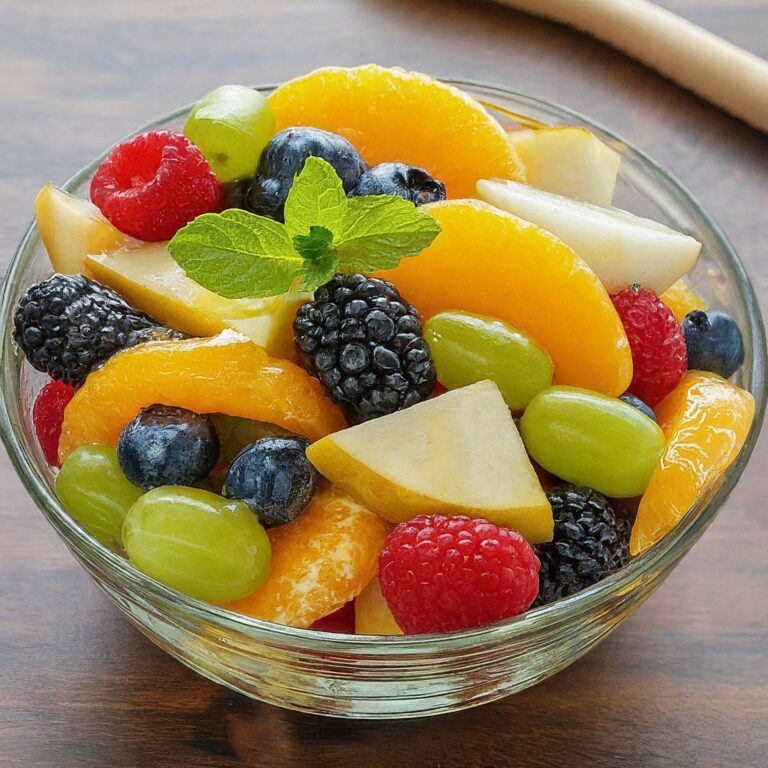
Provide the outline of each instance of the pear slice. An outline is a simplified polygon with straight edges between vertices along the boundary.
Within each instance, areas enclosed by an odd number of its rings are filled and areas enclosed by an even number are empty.
[[[84,259],[87,254],[110,252],[125,245],[128,238],[116,229],[90,201],[73,196],[48,182],[38,193],[35,203],[36,222],[44,245],[55,271],[66,274],[75,274],[84,272]]]
[[[516,130],[509,133],[509,143],[517,152],[525,166],[526,182],[532,186],[581,201],[607,207],[612,203],[621,158],[619,154],[608,146],[587,129],[573,126],[543,127],[534,131],[530,129]]]
[[[580,202],[512,181],[482,180],[476,185],[479,197],[494,206],[535,224],[548,231],[570,246],[590,267],[611,294],[636,283],[660,295],[693,267],[702,245],[694,238],[676,231],[662,224],[616,208],[604,208]]]
[[[420,514],[465,515],[484,518],[498,525],[516,529],[532,543],[551,541],[553,526],[552,510],[537,478],[511,415],[495,383],[482,381],[394,413],[327,436],[307,448],[307,457],[320,472],[370,509],[393,523],[406,521]]]
[[[117,291],[131,304],[164,324],[194,336],[213,336],[227,328],[240,331],[273,356],[292,360],[296,358],[292,325],[298,307],[310,298],[307,293],[296,293],[261,299],[226,299],[204,288],[190,278],[172,257],[163,243],[148,243],[138,247],[122,249],[112,254],[102,254],[87,256],[85,262],[87,270],[95,279]]]

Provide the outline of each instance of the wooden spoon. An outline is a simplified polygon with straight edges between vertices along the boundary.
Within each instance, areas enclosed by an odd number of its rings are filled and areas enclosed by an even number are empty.
[[[768,61],[757,56],[646,0],[496,0],[502,4],[569,25],[608,43],[761,131],[768,132]]]

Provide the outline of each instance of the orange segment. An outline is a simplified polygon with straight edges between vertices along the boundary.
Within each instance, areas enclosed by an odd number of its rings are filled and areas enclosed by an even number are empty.
[[[695,371],[688,373],[678,386],[656,409],[657,417],[667,440],[660,462],[640,503],[636,519],[631,532],[630,549],[632,555],[637,555],[658,541],[671,530],[697,500],[724,472],[737,456],[744,443],[754,418],[754,399],[750,393],[735,386],[713,373]]]
[[[631,352],[621,322],[602,284],[582,259],[557,238],[540,228],[482,202],[457,200],[421,207],[440,223],[442,231],[431,245],[415,257],[403,259],[397,268],[382,273],[383,277],[393,282],[426,319],[443,310],[463,310],[500,319],[529,334],[547,350],[555,365],[555,383],[577,386],[616,396],[624,393],[632,378]]]
[[[354,68],[322,68],[286,83],[275,90],[268,99],[276,117],[276,130],[294,126],[313,126],[346,136],[370,165],[393,161],[399,161],[421,167],[445,183],[449,197],[474,197],[476,180],[484,178],[524,179],[522,165],[499,123],[488,114],[481,104],[457,88],[441,83],[426,75],[397,68],[387,69],[373,64]]]
[[[273,423],[314,440],[345,427],[345,422],[340,411],[322,392],[319,382],[298,366],[285,360],[270,357],[266,352],[238,332],[225,331],[213,338],[155,342],[143,344],[115,355],[102,368],[91,373],[66,408],[59,447],[59,456],[63,461],[72,450],[84,444],[102,444],[115,445],[124,426],[144,408],[155,403],[178,406],[201,413],[220,413]]]
[[[388,530],[387,524],[379,517],[354,501],[340,490],[328,486],[318,491],[308,506],[294,522],[270,529],[268,533],[272,548],[272,562],[270,574],[265,582],[251,595],[231,604],[231,610],[268,621],[296,627],[307,627],[336,610],[359,594],[376,573],[379,553],[383,546]]]
[[[708,307],[705,301],[698,296],[690,286],[685,278],[681,278],[659,297],[663,303],[670,308],[678,321],[681,322],[688,313],[694,310],[699,310],[706,311]]]

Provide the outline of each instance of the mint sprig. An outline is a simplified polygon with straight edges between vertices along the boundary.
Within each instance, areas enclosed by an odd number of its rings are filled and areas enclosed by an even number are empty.
[[[177,232],[168,245],[169,252],[190,278],[204,287],[227,298],[263,298],[298,289],[309,291],[326,282],[337,272],[371,272],[395,267],[402,258],[416,255],[433,241],[441,229],[433,218],[402,198],[388,195],[347,198],[340,179],[331,165],[320,158],[310,157],[294,181],[285,203],[285,225],[246,211],[231,209],[218,214],[203,214]]]

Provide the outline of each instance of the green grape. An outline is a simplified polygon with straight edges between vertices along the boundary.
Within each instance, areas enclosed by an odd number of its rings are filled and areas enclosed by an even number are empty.
[[[612,497],[633,497],[643,493],[660,458],[664,445],[664,436],[658,425],[635,407],[618,399],[575,387],[555,386],[540,393],[530,402],[520,422],[520,432],[530,456],[547,470],[566,481],[587,486]]]
[[[425,334],[435,365],[438,379],[447,389],[456,389],[487,379],[497,384],[507,405],[513,410],[522,410],[535,395],[552,384],[553,374],[553,363],[547,352],[535,341],[524,333],[501,321],[460,311],[446,311],[435,315],[426,323]]]
[[[217,603],[227,602],[246,596],[255,590],[268,575],[271,561],[271,546],[265,530],[243,502],[229,500],[205,490],[178,486],[164,486],[149,491],[131,507],[124,521],[122,532],[124,547],[134,565],[148,575],[179,591],[199,599]]]
[[[67,457],[60,470],[55,483],[56,492],[62,505],[68,514],[104,545],[114,549],[119,548],[122,524],[128,510],[145,492],[127,480],[119,466],[116,449],[106,445],[88,445],[76,449]]]
[[[220,182],[228,182],[251,177],[255,175],[261,152],[274,133],[275,122],[271,106],[262,94],[246,86],[238,85],[223,85],[213,90],[199,101],[192,109],[184,127],[184,133],[202,152]]]

